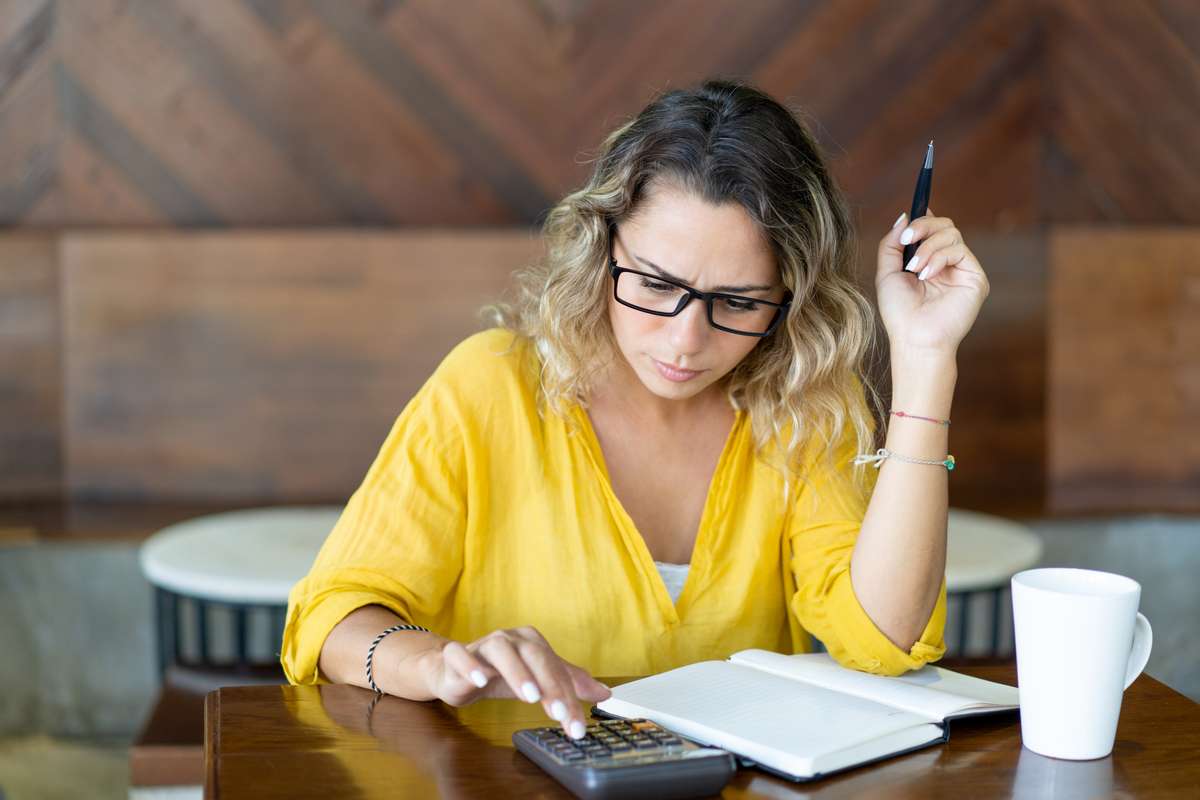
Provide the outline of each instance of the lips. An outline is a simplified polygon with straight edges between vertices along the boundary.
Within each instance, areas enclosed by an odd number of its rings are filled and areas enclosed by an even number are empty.
[[[678,368],[652,358],[661,371],[669,377],[680,380],[692,377],[701,373],[704,370],[688,370]]]

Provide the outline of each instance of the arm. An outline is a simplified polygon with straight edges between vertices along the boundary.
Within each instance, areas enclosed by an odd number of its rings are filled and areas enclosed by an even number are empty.
[[[376,685],[386,693],[412,700],[427,701],[436,697],[428,682],[428,655],[439,651],[449,640],[436,634],[417,631],[398,631],[385,637],[377,647],[373,659],[373,675]],[[372,605],[359,608],[349,614],[331,630],[321,650],[319,661],[320,670],[330,681],[370,688],[366,678],[365,661],[370,644],[381,631],[406,621],[382,606]]]
[[[944,467],[909,463],[889,458],[882,464],[852,556],[851,578],[855,596],[881,632],[901,649],[908,651],[921,635],[933,612],[945,571],[948,506],[948,472]],[[891,363],[893,382],[893,409],[940,419],[949,418],[957,371],[954,354],[893,351]],[[948,452],[948,427],[921,420],[890,416],[885,448],[908,457],[943,460]]]

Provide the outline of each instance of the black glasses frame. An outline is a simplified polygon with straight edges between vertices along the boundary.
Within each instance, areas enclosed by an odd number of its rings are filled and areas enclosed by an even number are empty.
[[[790,307],[793,294],[790,290],[786,290],[783,302],[777,303],[753,297],[717,292],[704,292],[674,280],[657,275],[618,266],[613,251],[615,226],[610,228],[609,270],[613,280],[614,299],[620,304],[648,314],[659,316],[672,317],[678,315],[696,297],[705,304],[708,322],[715,329],[734,334],[761,338],[770,335],[777,327]],[[662,312],[646,309],[623,300],[617,295],[618,277],[625,272],[646,277],[658,282],[674,286],[682,290],[686,293],[673,312]],[[723,326],[715,322],[713,315],[713,301],[719,298],[726,298],[775,307],[776,313],[765,332],[755,333],[737,330]]]

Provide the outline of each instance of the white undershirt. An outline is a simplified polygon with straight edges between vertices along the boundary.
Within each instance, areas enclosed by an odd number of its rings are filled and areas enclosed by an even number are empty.
[[[689,572],[690,564],[677,564],[665,562],[655,561],[655,565],[665,585],[673,603],[677,602]]]

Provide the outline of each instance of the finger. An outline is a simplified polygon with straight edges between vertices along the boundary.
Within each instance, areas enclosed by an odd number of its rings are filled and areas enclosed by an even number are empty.
[[[497,673],[479,657],[472,653],[460,642],[452,641],[443,648],[443,659],[448,667],[454,671],[457,675],[476,689],[484,689]]]
[[[903,267],[902,259],[905,246],[905,238],[910,236],[910,241],[917,242],[943,227],[954,225],[951,220],[932,217],[927,214],[908,223],[906,214],[902,215],[884,237],[880,241],[877,254],[878,273],[876,277],[877,281],[888,274],[901,271]]]
[[[584,669],[564,660],[564,665],[571,677],[577,696],[590,702],[599,702],[609,698],[612,694],[611,688],[594,678]]]
[[[962,243],[961,235],[956,228],[949,227],[941,229],[924,239],[916,249],[911,259],[903,268],[907,271],[917,273],[928,261],[931,254],[943,248]]]
[[[954,227],[953,221],[948,218],[935,217],[927,215],[914,220],[900,232],[897,238],[898,245],[902,248],[907,245],[925,240],[940,230]]]
[[[531,672],[522,660],[513,643],[504,632],[496,632],[484,638],[476,652],[498,671],[514,697],[530,703],[541,701],[542,693]]]
[[[582,713],[580,701],[575,693],[573,682],[562,661],[547,645],[535,640],[530,640],[518,646],[518,650],[544,690],[543,706],[549,716],[560,722],[564,730],[573,738],[582,738],[586,732],[586,715]]]
[[[927,281],[943,273],[948,269],[952,267],[963,273],[974,273],[981,280],[986,292],[987,280],[978,261],[966,245],[961,243],[933,254],[930,259],[925,270],[919,275],[919,279]],[[972,283],[978,282],[972,279]]]

